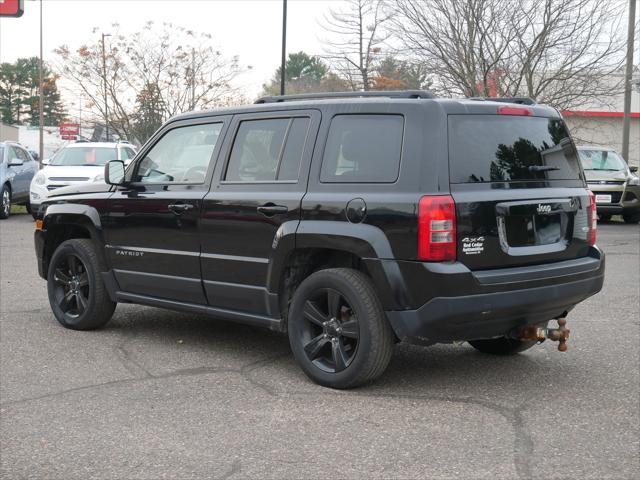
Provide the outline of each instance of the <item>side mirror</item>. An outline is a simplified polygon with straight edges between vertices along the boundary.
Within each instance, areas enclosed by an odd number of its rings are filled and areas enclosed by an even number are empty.
[[[34,161],[38,161],[39,157],[38,152],[37,152],[34,150],[29,150],[29,152]]]
[[[629,166],[629,170],[634,173],[638,171],[638,167],[636,166]]]
[[[20,159],[16,157],[16,158],[11,159],[8,164],[8,166],[19,166],[23,165],[23,160]]]
[[[44,158],[46,159],[42,159],[41,163],[43,166],[48,165],[49,165],[51,159],[49,158]]]
[[[123,185],[125,182],[125,166],[123,161],[119,160],[113,160],[106,163],[105,166],[104,179],[106,184],[113,185]]]

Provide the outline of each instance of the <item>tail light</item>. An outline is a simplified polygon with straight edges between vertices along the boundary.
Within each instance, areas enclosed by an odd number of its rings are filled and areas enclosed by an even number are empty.
[[[420,199],[418,217],[418,259],[426,261],[456,261],[456,221],[455,204],[450,194],[442,196],[425,196]]]
[[[596,241],[597,231],[597,210],[596,205],[595,194],[591,191],[589,191],[589,202],[590,200],[588,216],[589,220],[589,228],[590,226],[588,242],[591,246],[595,245]]]

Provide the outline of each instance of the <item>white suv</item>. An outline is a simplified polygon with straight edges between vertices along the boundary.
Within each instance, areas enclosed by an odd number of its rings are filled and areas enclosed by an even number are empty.
[[[44,168],[33,177],[30,186],[30,200],[33,212],[37,211],[39,204],[45,200],[51,191],[63,187],[85,183],[104,181],[104,165],[111,160],[123,160],[127,166],[136,153],[136,149],[132,144],[121,142],[116,143],[110,142],[79,142],[68,145],[59,151],[49,160],[43,160]]]

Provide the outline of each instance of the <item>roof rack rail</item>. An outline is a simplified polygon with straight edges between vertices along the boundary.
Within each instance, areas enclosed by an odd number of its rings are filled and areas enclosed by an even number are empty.
[[[297,94],[278,96],[268,96],[262,97],[255,101],[254,104],[273,103],[279,103],[288,101],[329,99],[352,98],[375,97],[391,98],[414,99],[426,99],[435,98],[431,92],[423,90],[398,90],[396,91],[364,91],[342,92],[309,93],[307,94]]]
[[[537,103],[535,100],[529,97],[469,97],[470,100],[479,101],[489,101],[507,103],[512,103],[526,105],[536,105]]]

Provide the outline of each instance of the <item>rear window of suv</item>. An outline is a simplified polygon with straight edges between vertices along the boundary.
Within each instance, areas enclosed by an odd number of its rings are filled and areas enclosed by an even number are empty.
[[[516,181],[557,180],[573,180],[582,178],[576,149],[562,120],[552,118],[497,115],[450,115],[449,120],[449,163],[451,183],[503,182]]]

